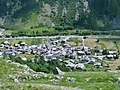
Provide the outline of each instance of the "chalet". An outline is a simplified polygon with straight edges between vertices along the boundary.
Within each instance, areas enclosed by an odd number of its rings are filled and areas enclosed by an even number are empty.
[[[64,61],[65,65],[70,68],[75,68],[76,66],[76,65],[68,60],[69,61]]]
[[[5,53],[4,51],[4,54],[9,55],[15,55],[15,53],[10,51],[6,51]]]
[[[80,55],[85,55],[85,52],[83,51],[77,51],[77,54]]]
[[[6,49],[9,49],[10,46],[8,45],[4,45],[5,50]]]
[[[107,59],[113,59],[114,55],[107,55],[107,57],[106,55]]]
[[[77,70],[78,69],[83,69],[81,70],[85,69],[85,68],[84,64],[80,63],[76,65]]]
[[[65,45],[64,43],[63,48],[70,48],[72,47],[66,44]]]
[[[87,63],[89,60],[85,58],[83,59],[82,59],[78,62],[83,63]]]
[[[105,56],[104,55],[100,56],[95,56],[97,55],[94,56],[92,57],[98,60],[104,60],[105,58]]]
[[[4,44],[0,44],[0,49],[3,49],[4,48]]]
[[[98,62],[97,61],[94,65],[94,67],[99,68],[103,67],[102,66],[102,64]]]
[[[21,46],[25,46],[28,45],[24,42],[21,42],[20,45]]]
[[[20,44],[14,44],[15,47],[20,47]]]
[[[82,57],[83,56],[78,56],[78,59],[81,59]]]
[[[91,48],[84,46],[86,47],[83,47],[84,52],[85,51],[89,51],[90,49]]]
[[[11,44],[7,41],[4,41],[3,43],[4,45],[8,45]]]
[[[49,54],[47,55],[46,56],[47,59],[52,59],[53,55],[54,54]]]
[[[33,49],[37,48],[37,45],[33,45],[31,46],[29,47]]]
[[[88,64],[93,64],[97,61],[93,58],[90,58],[89,62],[88,60]]]
[[[109,51],[107,52],[111,55],[113,55],[117,54],[117,51]]]
[[[87,55],[91,55],[91,52],[89,51],[85,51],[86,56]]]

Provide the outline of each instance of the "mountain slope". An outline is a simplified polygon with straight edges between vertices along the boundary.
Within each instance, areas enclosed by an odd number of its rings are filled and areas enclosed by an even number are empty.
[[[65,1],[61,0],[0,0],[0,25],[9,28],[24,28],[39,27],[45,25],[49,26],[64,27],[64,26],[71,27],[85,28],[96,29],[109,29],[107,28],[116,29],[120,29],[120,1],[118,0],[63,0]]]

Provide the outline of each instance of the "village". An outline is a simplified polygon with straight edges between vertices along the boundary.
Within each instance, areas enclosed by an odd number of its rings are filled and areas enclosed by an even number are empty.
[[[1,52],[0,53],[0,57],[3,58],[5,54],[6,55],[19,56],[21,54],[34,55],[38,55],[43,57],[46,62],[49,61],[55,60],[59,60],[60,62],[65,64],[67,68],[75,68],[83,70],[86,68],[85,65],[90,64],[94,66],[96,68],[103,68],[105,66],[105,67],[109,67],[109,63],[103,66],[103,61],[108,60],[115,60],[119,58],[119,52],[114,50],[100,49],[102,48],[97,47],[97,46],[93,48],[85,46],[84,41],[86,39],[82,38],[82,42],[81,46],[70,46],[70,45],[66,43],[70,38],[55,39],[54,37],[54,39],[50,39],[47,41],[37,45],[33,45],[29,46],[24,42],[21,42],[14,44],[12,47],[8,41],[4,41],[4,42],[0,44],[0,48]],[[27,57],[20,57],[22,61],[27,61]],[[32,58],[31,57],[32,62],[36,62],[34,60],[36,59]]]
[[[8,81],[3,81],[5,79],[1,79],[2,83],[0,83],[1,87],[3,87],[3,82],[5,83],[14,82],[15,86],[22,85],[22,84],[29,85],[27,84],[25,83],[30,83],[32,80],[32,84],[29,86],[34,87],[34,85],[38,87],[46,87],[50,88],[51,87],[56,89],[49,89],[52,90],[60,90],[57,88],[62,88],[65,86],[64,88],[68,88],[66,89],[59,89],[62,90],[84,90],[79,83],[79,82],[88,84],[89,86],[89,83],[98,82],[104,82],[104,78],[108,84],[115,83],[119,84],[120,82],[119,74],[117,71],[110,69],[110,64],[105,62],[112,62],[119,61],[119,51],[118,51],[114,49],[100,48],[99,46],[91,47],[87,45],[86,46],[85,40],[86,42],[86,37],[77,38],[73,37],[65,37],[57,38],[49,38],[45,40],[44,40],[38,44],[28,44],[28,42],[23,40],[24,39],[20,40],[17,39],[18,42],[14,41],[14,43],[12,42],[8,39],[2,41],[0,45],[0,54],[1,62],[4,62],[9,69],[7,69],[7,71],[5,67],[5,73],[6,72],[9,73],[6,78],[7,78]],[[59,84],[63,83],[62,86],[59,86],[56,88],[56,85],[61,85]],[[115,78],[111,75],[119,75]],[[8,87],[4,87],[6,88],[12,88],[12,86]],[[69,83],[70,87],[66,87]],[[13,72],[9,74],[10,70]],[[75,84],[77,87],[73,88]],[[65,81],[66,85],[64,85],[63,81],[64,83]],[[73,45],[73,42],[77,42],[75,43]],[[98,38],[97,41],[95,42],[98,42]],[[0,65],[3,66],[4,68],[4,65]],[[6,75],[1,75],[4,76]],[[42,89],[37,89],[40,90]]]

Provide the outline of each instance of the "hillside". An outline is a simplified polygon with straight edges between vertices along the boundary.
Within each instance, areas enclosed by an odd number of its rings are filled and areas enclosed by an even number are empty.
[[[43,26],[61,27],[78,28],[99,29],[103,29],[102,30],[111,28],[112,29],[120,29],[120,1],[118,0],[63,0],[65,1],[61,0],[0,0],[0,26],[2,27],[15,29],[14,28],[22,29],[37,28]]]

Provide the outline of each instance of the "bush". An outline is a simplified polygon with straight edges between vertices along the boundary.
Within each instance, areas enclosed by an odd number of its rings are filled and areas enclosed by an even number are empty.
[[[45,73],[49,73],[51,72],[47,69],[49,68],[43,67],[42,68],[41,66],[40,71]]]
[[[38,72],[51,73],[57,74],[56,73],[55,68],[57,67],[61,69],[61,70],[65,72],[70,71],[70,69],[69,69],[65,66],[66,65],[62,63],[58,60],[53,60],[46,62],[43,57],[39,56],[41,57],[36,57],[36,58],[35,62],[30,61],[32,60],[24,61],[20,59],[22,58],[18,57],[15,57],[10,55],[9,57],[12,61],[17,62],[21,64],[25,64],[35,71]]]
[[[120,70],[120,64],[119,67],[118,65],[116,69],[119,70]]]
[[[40,66],[39,65],[35,63],[30,62],[26,64],[32,69],[37,72],[40,72]]]
[[[107,55],[108,54],[108,50],[106,49],[104,49],[102,53],[103,55]]]
[[[26,64],[26,62],[22,60],[21,59],[20,57],[16,57],[15,60],[15,62],[17,62],[21,64]]]

